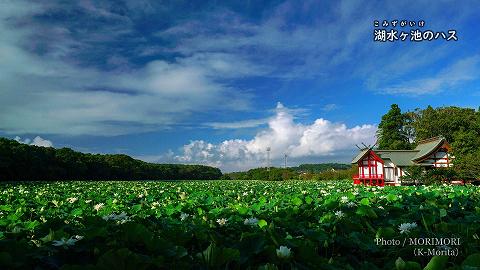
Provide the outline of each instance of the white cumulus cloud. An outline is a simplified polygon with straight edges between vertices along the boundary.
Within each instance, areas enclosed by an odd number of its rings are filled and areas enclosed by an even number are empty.
[[[214,144],[201,140],[195,140],[183,146],[180,154],[174,157],[175,161],[185,163],[198,163],[216,166],[228,171],[239,170],[266,165],[267,148],[271,147],[270,156],[273,164],[283,159],[286,153],[292,162],[325,157],[335,159],[339,154],[354,153],[355,144],[364,143],[374,143],[377,125],[365,125],[349,127],[342,123],[335,123],[322,118],[317,119],[311,124],[296,123],[293,114],[289,109],[278,103],[276,109],[275,115],[268,120],[268,128],[259,132],[251,140],[233,139]]]
[[[18,136],[17,136],[13,139],[20,143],[38,146],[45,147],[53,147],[53,143],[49,140],[45,139],[41,138],[43,137],[37,136],[32,140],[28,138],[27,138],[23,140]]]

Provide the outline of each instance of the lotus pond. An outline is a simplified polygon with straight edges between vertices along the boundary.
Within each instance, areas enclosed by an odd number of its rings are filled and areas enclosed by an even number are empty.
[[[130,181],[120,182],[98,181],[94,182],[10,183],[0,185],[0,268],[5,269],[367,269],[473,269],[480,266],[480,187],[470,186],[369,187],[353,186],[351,181],[322,182],[304,181],[269,182],[255,181],[194,181],[180,182]],[[445,242],[441,239],[459,239],[459,243]]]

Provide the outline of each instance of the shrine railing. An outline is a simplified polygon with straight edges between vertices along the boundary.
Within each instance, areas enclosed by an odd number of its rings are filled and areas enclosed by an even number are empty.
[[[374,185],[375,186],[383,186],[385,185],[384,176],[383,174],[372,174],[370,175],[355,175],[353,176],[353,180],[354,184]]]
[[[383,174],[379,174],[363,175],[358,175],[358,174],[353,176],[353,179],[384,179],[384,175]]]

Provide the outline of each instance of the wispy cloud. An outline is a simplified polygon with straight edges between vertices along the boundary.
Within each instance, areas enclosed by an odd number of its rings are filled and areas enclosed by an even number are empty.
[[[19,2],[11,2],[8,7],[18,7],[20,12],[13,8],[0,10],[0,57],[2,61],[0,68],[0,131],[10,134],[33,133],[68,134],[76,135],[91,134],[107,136],[150,131],[168,128],[185,120],[195,112],[208,112],[212,107],[217,111],[227,111],[246,110],[250,105],[249,95],[239,95],[227,80],[257,74],[261,74],[261,70],[250,67],[248,62],[240,57],[225,53],[197,53],[171,61],[155,59],[150,61],[143,66],[124,69],[106,70],[71,61],[73,55],[84,52],[75,48],[76,44],[82,48],[100,40],[92,41],[92,36],[75,42],[68,34],[68,30],[61,30],[66,35],[61,35],[54,40],[41,40],[47,45],[45,53],[23,46],[38,35],[38,25],[26,18],[49,12],[51,6],[33,5],[25,10],[20,7],[27,3]],[[120,19],[102,9],[94,8],[88,0],[82,6],[95,16]],[[112,34],[101,32],[105,39],[120,34],[116,32]],[[23,27],[15,27],[15,23],[23,22]],[[128,27],[124,31],[130,31]]]
[[[206,18],[197,20],[193,19],[156,33],[158,37],[177,40],[177,45],[170,50],[187,55],[197,52],[211,52],[222,51],[246,56],[256,65],[271,66],[269,72],[263,75],[284,79],[324,77],[330,72],[332,65],[337,65],[347,62],[353,54],[358,44],[369,35],[371,20],[361,15],[357,5],[350,2],[342,1],[337,5],[329,7],[337,19],[319,18],[311,24],[298,23],[290,26],[290,18],[303,15],[308,16],[321,11],[326,7],[317,1],[305,1],[302,8],[298,8],[298,3],[291,1],[285,1],[273,10],[262,21],[254,23],[236,13],[226,10],[222,12],[216,11]],[[369,9],[365,5],[363,9]]]
[[[265,124],[268,123],[269,118],[266,118],[262,119],[254,119],[246,120],[231,122],[213,122],[205,123],[205,126],[207,126],[211,127],[215,129],[233,129],[248,128],[257,127]]]
[[[325,111],[332,111],[338,109],[338,105],[331,103],[329,104],[327,104],[322,107],[322,110]]]
[[[450,66],[443,69],[433,76],[416,79],[407,81],[384,88],[382,92],[388,94],[397,94],[414,95],[414,96],[438,93],[439,92],[452,90],[453,87],[465,82],[479,79],[478,75],[480,71],[480,56],[472,56],[459,60]]]

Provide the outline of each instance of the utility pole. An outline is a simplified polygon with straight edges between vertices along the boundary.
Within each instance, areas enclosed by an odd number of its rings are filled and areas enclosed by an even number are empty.
[[[284,167],[287,168],[287,155],[285,152],[284,159]]]
[[[267,152],[267,171],[270,171],[270,154],[271,148],[269,147],[268,146],[266,150]]]

